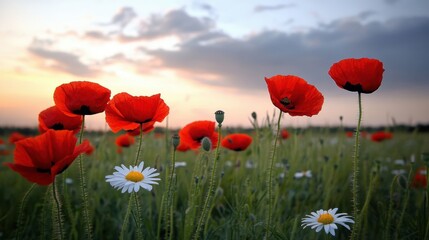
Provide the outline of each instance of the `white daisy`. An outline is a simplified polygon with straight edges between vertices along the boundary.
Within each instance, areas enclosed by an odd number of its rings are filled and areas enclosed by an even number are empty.
[[[175,168],[182,167],[186,167],[187,165],[187,163],[185,162],[175,162]]]
[[[311,170],[307,170],[307,171],[296,172],[294,175],[295,178],[298,179],[304,177],[311,178],[312,176]]]
[[[335,236],[335,230],[338,229],[337,224],[343,225],[345,227],[350,231],[350,227],[345,223],[354,223],[350,216],[345,213],[340,213],[336,214],[338,208],[326,210],[321,209],[315,212],[312,212],[311,215],[306,215],[306,217],[302,219],[302,226],[307,227],[308,225],[312,229],[316,228],[316,233],[324,229],[326,234],[330,234]]]
[[[161,180],[158,178],[153,178],[159,175],[159,173],[155,173],[156,169],[148,167],[143,170],[144,162],[142,162],[137,166],[127,168],[125,165],[117,166],[114,168],[118,171],[110,175],[106,176],[106,182],[109,182],[114,188],[118,189],[122,189],[122,193],[126,192],[130,193],[133,191],[137,193],[140,187],[149,191],[153,190],[151,184],[159,184],[155,181]]]

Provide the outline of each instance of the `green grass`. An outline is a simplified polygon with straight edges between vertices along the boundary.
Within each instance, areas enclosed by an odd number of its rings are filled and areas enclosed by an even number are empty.
[[[302,229],[301,220],[305,215],[322,208],[339,208],[339,212],[352,213],[351,178],[352,174],[353,138],[346,138],[343,131],[333,133],[325,129],[309,129],[291,130],[292,136],[288,139],[279,141],[275,159],[276,165],[273,172],[273,189],[274,201],[270,239],[347,239],[351,232],[340,225],[335,238],[308,228]],[[429,152],[429,133],[396,131],[393,139],[378,143],[362,138],[360,147],[359,198],[361,216],[360,239],[423,239],[429,216],[429,209],[425,199],[426,190],[409,188],[409,178],[417,167],[424,166],[421,156],[422,152]],[[267,172],[274,134],[270,127],[262,127],[254,138],[252,145],[245,152],[234,152],[221,148],[215,179],[215,193],[210,202],[208,220],[202,227],[201,239],[264,239],[267,208]],[[105,176],[114,173],[114,166],[123,163],[128,166],[133,163],[136,154],[137,144],[123,151],[122,155],[116,154],[115,135],[110,133],[87,136],[97,149],[92,155],[83,157],[87,180],[90,215],[93,223],[93,235],[95,239],[118,239],[120,234],[130,195],[114,189],[105,181]],[[53,211],[51,197],[52,186],[47,187],[36,185],[29,195],[23,210],[23,225],[17,226],[19,210],[23,197],[32,184],[2,164],[0,168],[0,239],[15,239],[19,230],[21,239],[49,239],[58,237],[52,229]],[[191,239],[194,235],[208,189],[215,151],[207,152],[176,152],[176,162],[186,162],[187,166],[176,169],[172,211],[173,227],[172,239]],[[142,213],[142,232],[145,239],[167,238],[165,220],[161,212],[162,197],[167,191],[167,182],[172,153],[170,138],[156,138],[153,133],[144,136],[140,159],[148,166],[158,168],[161,180],[151,192],[142,189],[137,193]],[[57,177],[64,221],[65,239],[84,239],[84,233],[78,173],[77,159],[70,168]],[[123,239],[135,239],[137,235],[135,218],[137,213],[134,208]],[[312,178],[294,179],[294,172],[312,170]],[[391,170],[403,169],[407,172],[400,177],[395,177]],[[13,155],[1,156],[1,163],[13,161]],[[394,164],[396,159],[405,159],[405,165]],[[64,178],[73,178],[73,184],[66,184]],[[235,129],[224,129],[223,135]],[[415,164],[409,161],[415,155]],[[400,185],[399,181],[406,182],[405,187]]]

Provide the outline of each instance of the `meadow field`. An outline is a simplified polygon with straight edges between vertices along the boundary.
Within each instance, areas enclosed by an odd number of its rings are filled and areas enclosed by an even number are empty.
[[[106,180],[106,176],[113,174],[115,166],[123,164],[127,166],[133,165],[139,145],[138,136],[134,144],[119,152],[114,140],[123,133],[101,132],[85,132],[82,138],[89,139],[95,149],[90,155],[81,155],[86,177],[89,211],[93,239],[265,239],[267,235],[271,239],[348,239],[351,232],[339,224],[335,236],[302,227],[302,219],[312,212],[337,208],[339,213],[353,214],[351,185],[354,139],[350,129],[338,128],[309,127],[297,129],[287,128],[288,117],[283,116],[281,129],[287,129],[289,136],[278,139],[272,174],[273,186],[272,218],[268,235],[266,222],[269,202],[267,198],[267,178],[271,153],[276,135],[275,124],[270,118],[261,120],[250,129],[229,128],[226,113],[225,122],[220,130],[221,138],[231,133],[246,133],[254,139],[248,148],[242,151],[233,151],[221,146],[208,151],[201,149],[175,152],[171,138],[178,131],[160,127],[142,136],[139,161],[144,161],[144,166],[158,169],[160,181],[150,192],[143,189],[132,194],[114,189]],[[426,155],[429,151],[429,133],[415,129],[391,128],[382,129],[391,132],[393,137],[379,142],[371,140],[372,130],[363,128],[361,136],[358,185],[359,219],[358,239],[424,239],[429,221],[429,213],[427,178],[416,178],[419,170],[425,176],[429,163]],[[4,148],[10,152],[1,156],[0,175],[0,239],[58,239],[57,212],[53,203],[52,185],[42,186],[29,182],[3,164],[13,161],[13,144],[7,143]],[[68,169],[56,177],[63,222],[64,239],[85,239],[78,163],[74,162]],[[208,204],[206,216],[201,218],[206,200]],[[6,142],[10,132],[6,130],[1,137]],[[128,222],[124,220],[130,205],[131,212]],[[214,192],[209,202],[205,199],[210,191]],[[176,162],[172,175],[172,161]],[[200,222],[199,234],[195,235]],[[352,229],[357,225],[349,224]],[[135,202],[131,196],[135,194]]]

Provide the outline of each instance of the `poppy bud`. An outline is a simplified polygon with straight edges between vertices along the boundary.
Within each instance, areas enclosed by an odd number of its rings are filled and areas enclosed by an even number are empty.
[[[174,134],[172,137],[172,142],[174,149],[175,151],[178,146],[180,142],[180,138],[178,134]]]
[[[257,120],[257,113],[256,112],[252,112],[251,115],[254,120]]]
[[[211,150],[212,144],[209,138],[205,137],[202,140],[202,147],[206,152],[207,150],[207,152]]]
[[[219,125],[220,127],[224,119],[224,112],[221,110],[219,110],[215,112],[215,118],[217,122]]]

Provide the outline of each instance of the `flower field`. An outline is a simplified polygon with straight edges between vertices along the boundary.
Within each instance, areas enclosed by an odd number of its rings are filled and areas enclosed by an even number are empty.
[[[261,116],[254,112],[248,117],[253,127],[245,129],[228,126],[228,113],[213,108],[213,119],[197,119],[179,129],[173,129],[160,125],[169,114],[169,107],[159,94],[148,96],[133,96],[125,92],[111,97],[110,90],[96,83],[83,81],[66,83],[58,86],[53,94],[55,105],[42,111],[39,116],[39,130],[31,135],[5,130],[0,143],[1,162],[0,183],[0,239],[7,239],[429,239],[429,191],[427,175],[429,164],[429,134],[417,128],[407,129],[390,126],[380,129],[365,128],[361,123],[363,114],[361,98],[377,90],[381,83],[384,70],[381,62],[375,59],[343,59],[332,66],[329,73],[338,87],[357,94],[358,126],[344,128],[341,116],[336,127],[289,128],[288,123],[292,117],[317,115],[323,106],[324,98],[317,88],[299,77],[278,75],[265,79],[271,100],[276,109],[271,115]],[[85,129],[85,119],[95,114],[105,114],[110,132],[92,132]]]

